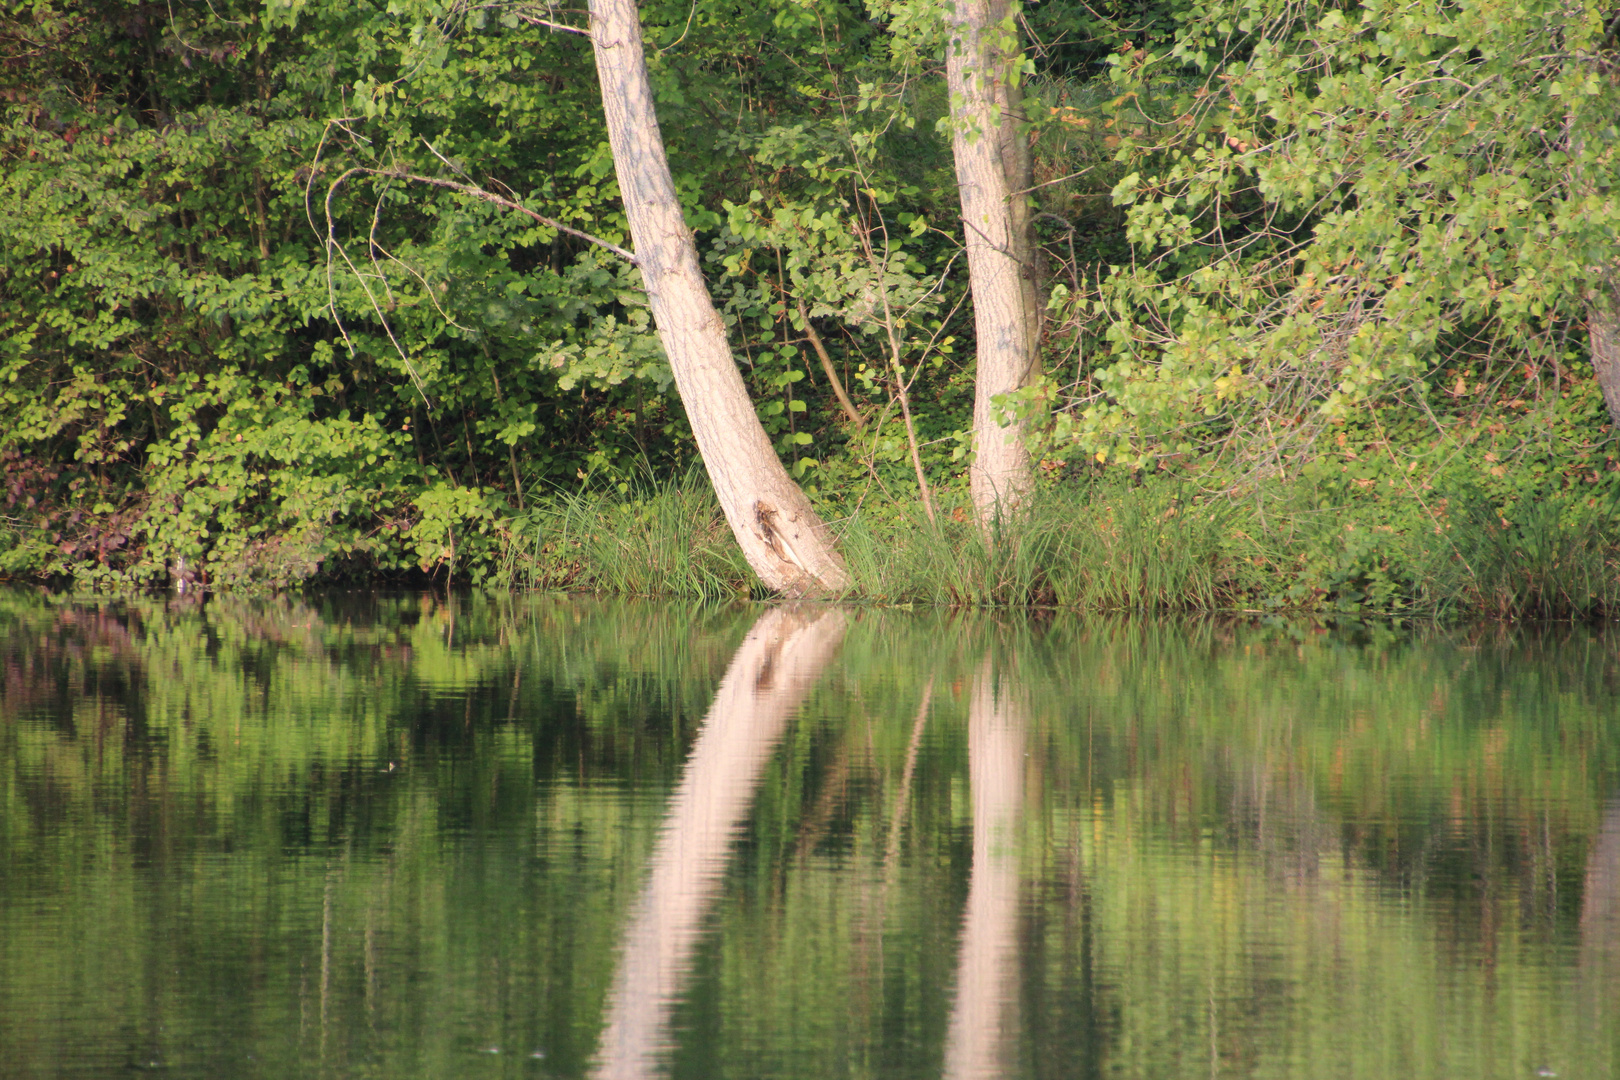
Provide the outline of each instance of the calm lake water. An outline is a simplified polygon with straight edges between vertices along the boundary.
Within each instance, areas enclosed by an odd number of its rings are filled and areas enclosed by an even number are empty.
[[[1613,1078],[1620,1068],[1620,636],[1583,628],[1450,630],[979,616],[747,606],[714,609],[562,599],[335,596],[304,601],[85,602],[0,593],[0,1077],[40,1077],[986,1077]]]

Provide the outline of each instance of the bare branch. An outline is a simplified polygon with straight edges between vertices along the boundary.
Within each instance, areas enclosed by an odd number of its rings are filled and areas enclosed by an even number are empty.
[[[557,32],[571,33],[590,38],[590,33],[588,29],[556,21],[534,14],[525,6],[496,2],[475,4],[468,7],[468,11],[480,10],[508,14],[529,25],[545,28]],[[556,4],[534,5],[550,13],[556,10]]]
[[[483,200],[506,209],[521,213],[545,226],[608,250],[633,265],[637,265],[636,257],[632,252],[612,242],[570,227],[539,214],[512,199],[494,193],[473,184],[418,174],[396,169],[358,169],[350,171],[379,177],[421,183],[451,190]]]
[[[812,324],[807,306],[802,296],[796,298],[798,311],[805,328],[807,339],[816,353],[831,387],[842,409],[847,417],[858,430],[864,428],[864,420],[851,401],[839,377],[835,366],[823,340]]]
[[[352,354],[354,345],[343,323],[338,303],[332,256],[334,252],[341,258],[365,293],[374,312],[378,314],[384,331],[404,365],[424,403],[432,407],[425,387],[401,342],[397,338],[381,304],[371,286],[337,238],[336,221],[332,204],[341,185],[352,176],[364,174],[373,171],[359,168],[351,168],[338,176],[328,188],[324,204],[326,226],[324,241],[327,254],[326,263],[326,275],[328,292],[328,307],[338,328]],[[387,287],[386,277],[382,277],[384,287]]]

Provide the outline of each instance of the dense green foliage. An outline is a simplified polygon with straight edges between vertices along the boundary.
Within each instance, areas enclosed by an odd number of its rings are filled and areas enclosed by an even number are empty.
[[[915,2],[698,6],[642,3],[664,139],[709,280],[767,432],[847,541],[871,597],[1124,605],[1293,605],[1589,613],[1614,607],[1616,448],[1587,364],[1582,303],[1595,268],[1612,264],[1618,227],[1616,26],[1601,4],[1301,7],[1265,1],[1031,8],[1029,102],[1049,309],[1044,382],[1007,407],[1037,416],[1042,483],[1029,532],[1024,571],[965,570],[982,539],[960,524],[971,399],[972,331],[944,112],[937,5]],[[549,5],[453,0],[7,1],[0,31],[0,574],[113,585],[199,574],[215,587],[259,587],[377,574],[707,594],[751,589],[696,480],[691,439],[632,267],[589,238],[627,244],[588,43]],[[1113,521],[1141,502],[1198,507],[1209,529],[1173,559],[1198,578],[1122,587],[1132,570],[1085,568],[1086,585],[1063,585],[1068,562],[1110,558],[1108,536],[1060,536],[1055,523]],[[897,396],[908,392],[923,464],[951,522],[916,542],[915,486]],[[630,576],[601,536],[640,537],[655,517],[673,540]],[[1552,575],[1528,591],[1507,571],[1524,548]],[[858,421],[835,400],[827,369],[848,389]],[[684,510],[646,497],[678,482]]]
[[[1119,83],[1161,105],[1131,137],[1131,170],[1113,190],[1117,201],[1131,206],[1129,231],[1138,257],[1129,272],[1111,279],[1101,304],[1120,314],[1109,330],[1119,362],[1102,377],[1114,406],[1093,411],[1098,429],[1119,435],[1119,453],[1193,417],[1160,450],[1185,452],[1203,436],[1237,427],[1258,453],[1297,453],[1328,422],[1398,386],[1420,395],[1451,384],[1469,363],[1523,364],[1525,379],[1553,377],[1580,353],[1571,340],[1595,272],[1613,262],[1620,221],[1620,89],[1608,16],[1600,6],[1459,4],[1421,11],[1404,4],[1273,6],[1239,1],[1192,7],[1172,44],[1120,66]]]

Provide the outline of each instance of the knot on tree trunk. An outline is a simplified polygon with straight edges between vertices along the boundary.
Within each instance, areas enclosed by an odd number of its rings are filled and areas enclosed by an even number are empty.
[[[798,521],[796,516],[783,516],[777,508],[762,500],[756,500],[754,504],[754,515],[757,534],[764,545],[779,562],[794,569],[792,592],[803,592],[808,588],[813,589],[817,582],[816,577],[797,552],[793,540],[798,530],[791,528]]]

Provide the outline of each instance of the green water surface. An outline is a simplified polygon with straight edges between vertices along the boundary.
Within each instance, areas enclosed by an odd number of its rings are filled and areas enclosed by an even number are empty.
[[[0,1077],[681,1077],[704,1078],[985,1077],[1611,1078],[1620,1068],[1620,637],[1592,628],[1427,628],[1008,617],[758,606],[709,608],[554,598],[335,595],[298,601],[79,600],[0,593]]]

